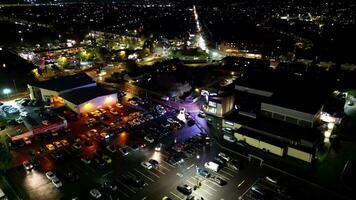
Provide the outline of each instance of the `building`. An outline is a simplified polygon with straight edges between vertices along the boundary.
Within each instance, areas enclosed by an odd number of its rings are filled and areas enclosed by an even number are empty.
[[[255,119],[241,115],[236,111],[223,119],[222,126],[224,128],[230,128],[233,132],[233,134],[238,141],[259,149],[281,157],[287,156],[299,159],[310,163],[314,160],[318,149],[323,140],[323,136],[321,132],[315,129],[301,127],[297,125],[279,121],[274,119],[270,119],[262,116]]]
[[[90,77],[84,73],[80,73],[75,75],[59,77],[54,79],[43,81],[38,82],[28,85],[30,93],[30,98],[36,100],[43,101],[52,106],[66,106],[75,112],[79,114],[93,111],[99,108],[111,105],[116,104],[118,100],[117,97],[117,92],[108,90],[96,85],[98,84]]]
[[[74,75],[55,78],[49,80],[36,82],[31,84],[28,84],[28,88],[30,93],[30,98],[33,100],[37,100],[47,102],[53,105],[59,105],[64,103],[63,99],[59,97],[62,94],[69,91],[81,88],[88,87],[96,86],[96,82],[90,77],[84,73],[80,73]]]
[[[235,83],[234,111],[224,114],[221,124],[221,129],[226,130],[230,130],[236,139],[240,142],[247,145],[281,157],[288,157],[295,158],[310,163],[317,158],[317,153],[324,140],[324,135],[320,128],[322,123],[321,118],[326,100],[331,93],[328,88],[321,85],[322,81],[318,82],[308,78],[301,77],[297,75],[286,74],[279,71],[273,71],[267,72],[258,72],[248,73],[243,77],[238,79]],[[225,101],[220,99],[220,103]]]
[[[226,114],[233,110],[234,107],[235,95],[228,92],[226,92],[222,93],[213,95],[209,94],[204,94],[207,98],[207,104],[205,110],[206,113],[218,117],[222,117]]]
[[[116,92],[107,90],[103,88],[96,86],[92,86],[94,87],[86,87],[74,90],[61,94],[61,98],[63,98],[64,102],[64,104],[72,110],[77,113],[85,113],[93,111],[99,108],[112,105],[117,103],[118,101]]]

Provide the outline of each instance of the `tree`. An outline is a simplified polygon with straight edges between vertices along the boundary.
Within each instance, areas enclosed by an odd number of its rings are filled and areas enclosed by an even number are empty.
[[[11,161],[12,159],[10,151],[8,147],[9,146],[4,143],[0,143],[0,171],[5,171],[11,167]]]
[[[64,68],[69,65],[69,61],[68,60],[66,57],[59,57],[57,60],[58,65],[62,68]]]

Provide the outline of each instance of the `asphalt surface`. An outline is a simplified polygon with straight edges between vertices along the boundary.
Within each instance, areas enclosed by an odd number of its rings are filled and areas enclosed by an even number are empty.
[[[163,134],[163,130],[158,127],[167,122],[167,118],[175,118],[175,110],[167,107],[167,113],[163,116],[154,119],[114,136],[108,143],[115,144],[115,148],[128,147],[129,155],[123,155],[118,151],[114,153],[107,151],[102,143],[93,140],[93,146],[83,146],[79,151],[72,147],[72,143],[75,138],[91,129],[85,126],[86,116],[75,122],[70,122],[69,127],[73,132],[54,137],[36,141],[29,145],[13,152],[20,163],[33,157],[40,163],[31,172],[27,172],[22,165],[8,171],[6,177],[20,198],[27,199],[43,200],[52,199],[71,199],[75,197],[82,199],[93,199],[88,192],[94,188],[98,189],[102,195],[99,199],[149,199],[158,200],[165,196],[178,200],[185,200],[187,196],[177,190],[177,185],[186,184],[192,187],[201,184],[192,194],[199,198],[216,200],[227,199],[262,199],[250,189],[254,186],[259,184],[267,188],[273,194],[271,199],[318,199],[331,197],[331,195],[310,184],[265,165],[261,165],[258,159],[249,160],[245,157],[221,147],[214,138],[208,146],[193,146],[193,151],[182,163],[174,165],[168,162],[169,150],[172,145],[179,144],[202,132],[209,134],[211,130],[204,118],[197,117],[198,108],[190,105],[189,110],[197,123],[192,126],[185,125],[179,129],[171,130],[168,135],[153,143],[146,142],[142,139],[151,127],[156,127],[158,134]],[[209,171],[212,176],[218,176],[228,183],[222,186],[214,182],[210,179],[197,175],[197,168],[203,168],[205,162],[212,160],[219,152],[223,152],[235,159],[242,161],[245,166],[243,170],[237,171],[226,165],[217,172]],[[126,109],[119,110],[119,116],[124,119],[122,123],[126,123],[128,114],[138,111],[145,113],[149,113],[154,103],[140,107],[131,105],[126,101],[133,96],[129,95],[122,99]],[[93,162],[87,165],[79,159],[84,156],[92,157],[98,152],[103,152],[111,157],[112,162],[104,166],[99,166]],[[40,151],[39,148],[61,139],[67,139],[70,144],[57,150],[62,156],[56,159],[52,151]],[[56,188],[44,174],[49,171],[53,171],[63,183],[62,187]],[[149,160],[154,159],[158,161],[160,165],[158,169],[147,169],[141,166],[141,162]],[[125,180],[138,177],[145,182],[144,188],[136,187]],[[265,181],[266,176],[278,178],[279,182],[277,186],[266,186]],[[141,149],[135,150],[130,147],[133,141],[145,142],[147,146]],[[113,181],[117,188],[113,192],[101,185],[107,180]],[[65,176],[68,170],[77,175],[78,180]],[[159,152],[154,149],[159,142],[163,145],[163,149]],[[111,116],[106,122],[114,121],[116,116]],[[39,152],[32,156],[30,152]]]

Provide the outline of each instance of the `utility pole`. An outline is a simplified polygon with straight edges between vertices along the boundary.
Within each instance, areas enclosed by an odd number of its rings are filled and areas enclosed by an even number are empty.
[[[13,79],[13,82],[16,94],[18,92],[15,79]]]

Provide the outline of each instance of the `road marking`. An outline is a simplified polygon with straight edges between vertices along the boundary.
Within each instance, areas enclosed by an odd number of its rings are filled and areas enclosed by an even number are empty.
[[[103,176],[104,177],[114,172],[112,171],[114,170],[112,170],[108,172],[101,176]]]
[[[118,188],[117,188],[119,192],[120,192],[125,195],[125,196],[129,198],[131,196],[125,193],[125,192]]]
[[[170,166],[170,167],[174,168],[176,167],[167,162],[163,160],[163,162]]]
[[[187,166],[187,170],[188,170],[194,166],[194,164],[191,164],[188,168]]]
[[[213,196],[213,194],[212,194],[206,190],[202,188],[199,188],[202,190],[206,193],[211,196]]]
[[[166,166],[160,165],[160,167],[168,171],[172,171],[170,169],[165,167]]]
[[[204,185],[206,186],[210,189],[216,192],[217,192],[217,190],[208,185],[206,181]]]
[[[214,172],[215,175],[218,176],[219,176],[226,180],[230,180],[230,178],[226,177],[227,176],[220,174],[222,173],[218,173]]]
[[[185,200],[176,194],[172,192],[169,193],[173,195],[176,197],[181,200]]]
[[[159,178],[161,177],[151,171],[144,168],[144,170],[157,177],[158,178]]]
[[[194,186],[197,185],[193,183],[188,180],[186,180],[188,183]]]
[[[257,178],[249,188],[241,195],[239,196],[242,197],[251,189],[254,184],[255,186],[255,182],[256,184],[259,179]]]
[[[235,170],[229,167],[226,167],[222,169],[225,169],[232,173],[237,174],[238,174],[238,170]]]
[[[221,188],[221,187],[223,187],[218,184],[214,182],[209,179],[207,179],[209,182]]]
[[[222,169],[221,168],[220,172],[224,172],[223,173],[228,175],[229,176],[233,177],[235,176],[227,172]]]
[[[116,179],[117,181],[127,189],[134,193],[136,193],[136,191],[135,191],[128,186],[120,180],[118,179]]]
[[[165,175],[167,174],[162,171],[158,169],[154,168],[154,170],[155,170]]]
[[[241,183],[239,183],[237,187],[239,188],[245,181],[244,179]]]
[[[139,171],[135,168],[134,170],[142,175],[148,179],[153,182],[155,182],[155,181],[141,172]]]

